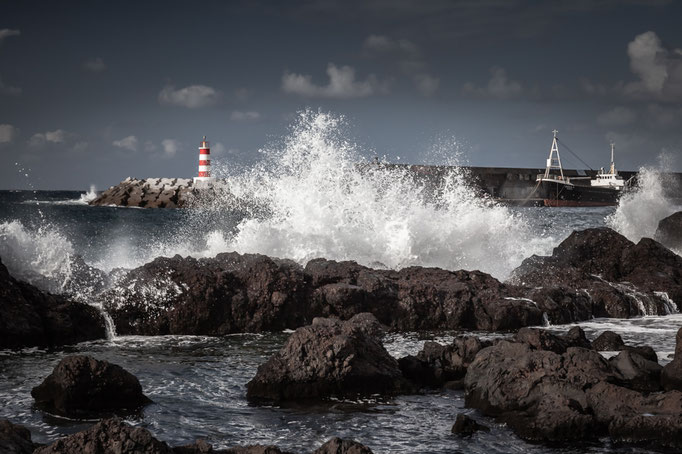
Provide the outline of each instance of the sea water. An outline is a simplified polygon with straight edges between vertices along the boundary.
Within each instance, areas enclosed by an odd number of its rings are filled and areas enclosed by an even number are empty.
[[[248,169],[216,168],[217,175],[227,179],[232,197],[190,209],[143,209],[87,206],[95,194],[94,188],[80,192],[46,191],[0,191],[0,257],[13,275],[58,294],[68,288],[72,296],[87,305],[92,292],[69,286],[75,256],[106,272],[137,267],[159,256],[211,257],[221,252],[260,253],[294,260],[302,264],[316,257],[355,261],[368,266],[397,269],[414,265],[459,269],[479,269],[502,280],[531,254],[547,254],[574,230],[610,226],[634,241],[654,234],[658,221],[681,208],[665,198],[658,171],[643,168],[639,188],[622,199],[619,207],[591,208],[516,208],[502,206],[477,193],[456,161],[436,188],[414,179],[408,172],[364,160],[365,153],[347,137],[342,117],[306,111],[285,138],[261,149],[262,161]],[[119,337],[48,351],[33,349],[0,352],[0,416],[30,427],[35,441],[46,443],[89,426],[92,422],[63,419],[33,409],[30,391],[68,354],[88,354],[123,366],[139,378],[145,392],[154,402],[129,423],[144,426],[172,446],[204,438],[218,448],[252,443],[274,444],[292,451],[309,452],[332,436],[351,437],[371,447],[374,452],[645,452],[634,448],[613,446],[606,440],[568,448],[526,444],[505,427],[464,407],[463,392],[443,391],[386,399],[330,403],[312,408],[285,408],[249,405],[245,398],[245,385],[255,374],[256,368],[285,342],[287,333],[233,335],[219,338],[191,336]],[[580,323],[591,338],[607,328],[621,334],[627,343],[653,346],[662,362],[669,362],[682,315],[624,320],[606,319]],[[457,332],[389,334],[384,344],[395,358],[416,353],[428,338],[448,343]],[[457,413],[471,414],[493,429],[468,439],[458,439],[449,433]],[[571,326],[551,327],[561,332]],[[448,155],[447,148],[433,151]]]

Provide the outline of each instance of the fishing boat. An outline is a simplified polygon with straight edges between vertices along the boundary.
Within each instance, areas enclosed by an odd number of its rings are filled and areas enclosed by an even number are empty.
[[[543,199],[544,206],[553,207],[586,207],[609,206],[617,205],[621,193],[626,184],[623,178],[619,176],[614,164],[614,153],[615,145],[611,143],[611,163],[608,173],[602,167],[594,179],[590,177],[569,177],[564,174],[558,145],[557,130],[553,130],[554,135],[544,174],[539,174],[536,179],[537,183],[536,189]]]

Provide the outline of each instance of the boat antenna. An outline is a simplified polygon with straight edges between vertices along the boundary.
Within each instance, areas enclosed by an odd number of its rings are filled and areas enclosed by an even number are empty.
[[[555,128],[553,131],[554,135],[550,152],[545,173],[544,178],[549,178],[550,176],[551,169],[558,169],[560,173],[560,179],[564,180],[563,168],[562,167],[561,160],[558,148],[558,140],[557,136],[558,132]]]

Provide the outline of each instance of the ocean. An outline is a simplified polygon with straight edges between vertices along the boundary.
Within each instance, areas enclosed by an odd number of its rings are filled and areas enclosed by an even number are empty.
[[[260,253],[304,263],[316,257],[355,261],[372,267],[399,268],[415,265],[484,271],[503,281],[527,256],[548,253],[574,230],[608,225],[635,241],[654,234],[658,220],[680,209],[662,196],[661,181],[655,170],[643,170],[640,187],[623,198],[617,208],[516,208],[499,205],[480,195],[468,184],[466,172],[455,170],[437,188],[428,190],[406,174],[376,169],[359,173],[354,145],[337,136],[334,119],[317,117],[303,123],[275,149],[265,150],[263,162],[246,170],[217,169],[229,182],[232,196],[192,209],[144,209],[88,206],[95,191],[0,191],[0,257],[13,275],[58,294],[70,279],[70,263],[75,255],[107,273],[137,267],[160,256],[212,257],[221,252]],[[108,339],[48,351],[34,348],[0,353],[0,416],[30,428],[35,442],[47,443],[90,426],[91,422],[56,417],[34,409],[29,391],[46,377],[59,360],[68,354],[86,354],[118,364],[138,376],[144,391],[154,402],[129,423],[148,428],[156,437],[176,446],[204,438],[217,449],[244,444],[274,444],[286,450],[309,452],[334,435],[354,438],[378,453],[430,453],[437,452],[510,453],[648,452],[639,448],[613,445],[606,439],[582,445],[556,446],[530,444],[520,440],[505,426],[464,407],[464,392],[447,390],[393,398],[358,401],[336,401],[314,407],[288,408],[248,405],[245,386],[262,363],[283,344],[289,333],[246,334],[221,337],[181,336],[117,336],[113,331]],[[624,320],[602,319],[579,323],[591,338],[607,328],[620,334],[628,344],[653,346],[663,363],[670,360],[676,332],[682,324],[682,314]],[[391,333],[384,341],[389,352],[396,357],[417,353],[426,340],[450,341],[456,332]],[[454,437],[449,431],[458,413],[471,414],[493,429],[466,440]],[[72,296],[87,305],[91,293],[85,289]],[[571,326],[557,326],[549,328],[563,332]],[[488,337],[502,334],[478,333]]]

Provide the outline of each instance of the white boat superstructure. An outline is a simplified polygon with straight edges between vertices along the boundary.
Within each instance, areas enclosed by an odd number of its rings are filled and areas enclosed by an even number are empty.
[[[615,143],[611,143],[611,161],[609,171],[605,172],[603,166],[598,172],[595,179],[591,180],[591,186],[610,188],[621,190],[625,185],[625,181],[618,173],[615,167],[614,158]]]

